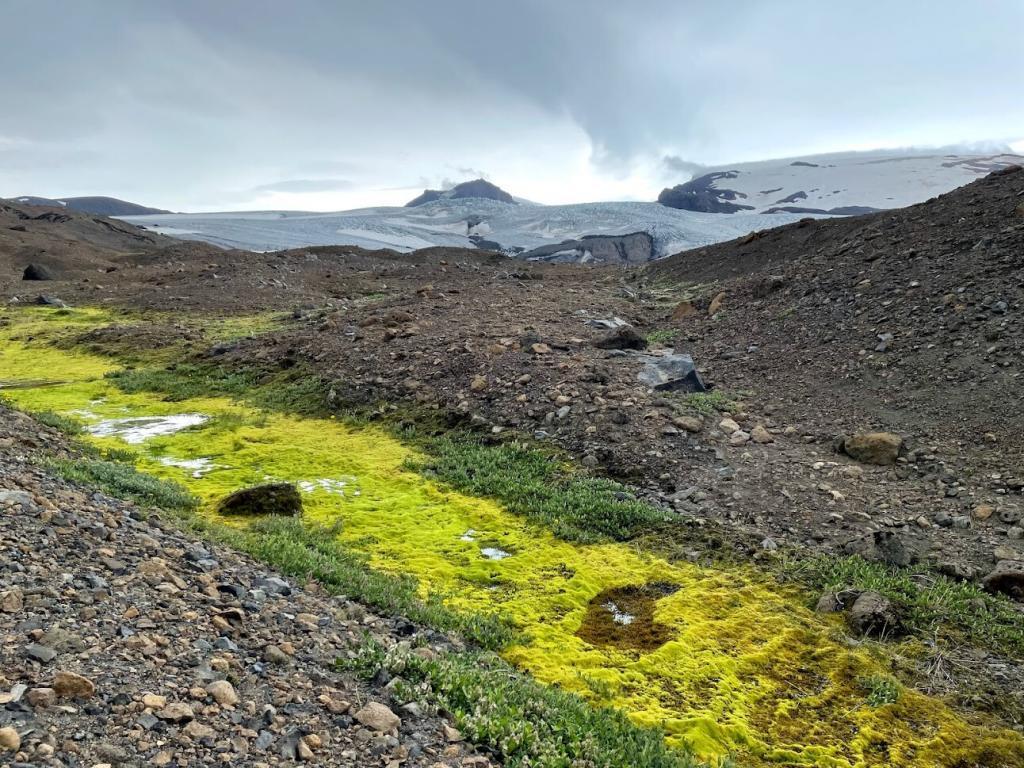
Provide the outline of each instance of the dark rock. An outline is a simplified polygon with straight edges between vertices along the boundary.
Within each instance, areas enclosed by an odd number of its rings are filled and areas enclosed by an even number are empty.
[[[51,270],[42,264],[32,263],[25,267],[23,274],[22,279],[28,281],[44,281],[53,280],[54,276]]]
[[[896,532],[881,530],[849,542],[845,545],[844,549],[847,554],[858,555],[869,561],[882,563],[905,568],[918,560],[918,554],[915,548]]]
[[[614,350],[643,350],[647,348],[648,341],[631,326],[622,326],[595,341],[594,346],[599,349]]]
[[[984,577],[982,583],[985,589],[992,593],[1006,594],[1016,600],[1024,600],[1024,561],[1016,560],[1000,560],[994,570]]]
[[[239,490],[222,499],[217,506],[217,513],[226,515],[257,516],[276,515],[287,516],[299,516],[302,512],[302,499],[297,487],[290,483],[271,483]]]
[[[40,295],[34,300],[34,304],[42,306],[54,306],[60,308],[65,308],[66,304],[58,298],[47,295]]]

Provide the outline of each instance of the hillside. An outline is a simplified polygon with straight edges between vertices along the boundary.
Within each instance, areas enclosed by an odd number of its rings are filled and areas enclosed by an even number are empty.
[[[516,261],[478,249],[433,248],[407,253],[332,245],[261,253],[193,244],[105,254],[113,272],[58,262],[47,292],[72,306],[61,311],[6,309],[0,331],[4,395],[48,422],[76,430],[92,452],[71,463],[77,481],[152,495],[154,477],[201,498],[199,530],[219,530],[213,507],[257,482],[292,485],[306,520],[266,520],[231,530],[255,561],[216,552],[237,576],[202,579],[205,613],[166,585],[157,599],[139,582],[138,600],[161,599],[161,616],[119,620],[113,642],[150,647],[134,634],[176,633],[194,642],[158,670],[142,664],[138,681],[110,654],[58,658],[108,691],[122,686],[133,713],[145,718],[147,692],[197,701],[188,717],[159,726],[197,757],[206,758],[208,729],[235,723],[190,678],[209,660],[257,710],[237,722],[243,740],[213,748],[291,755],[329,741],[353,749],[376,736],[346,720],[322,718],[319,688],[342,709],[369,696],[391,708],[389,757],[411,763],[449,741],[428,765],[463,766],[582,759],[592,765],[694,766],[657,750],[692,742],[701,756],[736,755],[738,764],[760,766],[779,748],[808,764],[824,753],[839,766],[872,765],[884,738],[888,765],[984,766],[1016,765],[1024,751],[1024,477],[1024,417],[1020,408],[1024,171],[992,175],[927,203],[863,217],[802,221],[682,253],[643,268],[593,270],[573,264]],[[91,494],[69,498],[45,455],[37,467],[9,472],[15,484],[87,521],[141,517]],[[93,578],[128,580],[148,540],[170,541],[175,559],[195,544],[153,533],[89,541]],[[265,645],[286,633],[298,657],[289,685],[304,693],[262,717],[263,681],[284,685]],[[23,561],[51,568],[36,518],[10,515],[4,524]],[[259,579],[274,565],[315,583],[268,609]],[[152,757],[161,748],[103,700],[112,740]],[[49,681],[49,670],[17,655],[7,665],[12,699]],[[358,666],[364,679],[314,670],[304,653],[332,647]],[[358,633],[347,650],[333,640],[367,609],[386,653]],[[31,624],[15,634],[41,658],[64,636]],[[679,730],[643,731],[588,703],[609,704],[648,724],[670,713]],[[97,611],[74,625],[88,643],[116,628]],[[7,297],[27,295],[19,263],[6,263],[0,288]],[[55,709],[20,719],[87,729],[74,714]],[[617,251],[626,235],[595,245],[582,238],[555,247]],[[337,617],[313,597],[324,588],[346,595]],[[545,726],[526,742],[506,735],[526,720]],[[52,451],[62,445],[44,430],[21,427],[22,432]],[[515,676],[478,643],[527,673]],[[165,618],[193,614],[186,632]],[[32,750],[42,737],[19,723]],[[766,217],[703,214],[726,222]],[[793,708],[796,689],[816,704]],[[37,609],[40,597],[24,589],[24,605]],[[434,713],[452,713],[454,736]],[[187,589],[194,577],[169,565]]]
[[[93,196],[58,198],[45,198],[33,196],[20,196],[11,198],[8,202],[39,206],[60,207],[65,207],[75,211],[102,216],[118,216],[160,214],[170,213],[170,211],[145,206],[111,197]]]

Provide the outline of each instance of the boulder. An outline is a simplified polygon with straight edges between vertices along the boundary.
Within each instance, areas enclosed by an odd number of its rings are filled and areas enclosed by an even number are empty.
[[[234,492],[220,501],[217,507],[218,514],[236,516],[264,516],[268,515],[297,516],[301,515],[303,507],[300,492],[293,483],[270,483],[242,489]]]
[[[32,263],[24,268],[22,279],[26,281],[44,281],[53,280],[54,276],[50,269],[43,265],[36,263]]]
[[[847,618],[849,626],[860,635],[880,637],[896,634],[900,631],[900,621],[898,612],[894,604],[886,597],[879,592],[867,591],[857,597],[850,609]]]
[[[1024,561],[1018,560],[1000,560],[993,571],[982,579],[983,588],[992,593],[1004,594],[1016,600],[1024,600]]]
[[[641,358],[644,364],[637,377],[640,382],[658,391],[681,391],[693,393],[706,391],[706,387],[697,371],[692,357],[687,354],[668,354],[664,355],[648,355]]]
[[[647,340],[632,327],[627,325],[618,328],[594,342],[595,348],[610,350],[643,350],[647,348],[648,344]]]
[[[844,439],[843,444],[843,451],[852,458],[863,463],[879,465],[890,465],[895,463],[903,447],[903,439],[897,434],[885,432],[873,432],[869,433],[860,433]]]

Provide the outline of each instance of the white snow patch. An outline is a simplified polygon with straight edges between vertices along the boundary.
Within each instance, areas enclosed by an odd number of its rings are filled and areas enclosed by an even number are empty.
[[[129,444],[139,444],[153,437],[172,434],[187,428],[199,425],[207,421],[208,417],[202,414],[191,413],[162,416],[134,417],[104,420],[86,428],[89,433],[98,437],[117,437]]]

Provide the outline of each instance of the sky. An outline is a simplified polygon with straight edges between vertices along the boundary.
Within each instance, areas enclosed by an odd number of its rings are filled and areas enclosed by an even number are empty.
[[[171,210],[342,209],[403,203],[423,190],[483,176],[517,196],[543,203],[653,199],[661,188],[685,181],[700,167],[822,152],[890,147],[1007,146],[1024,153],[1024,53],[1024,1],[913,0],[842,3],[796,0],[630,0],[379,0],[0,0],[0,196],[109,195]]]

